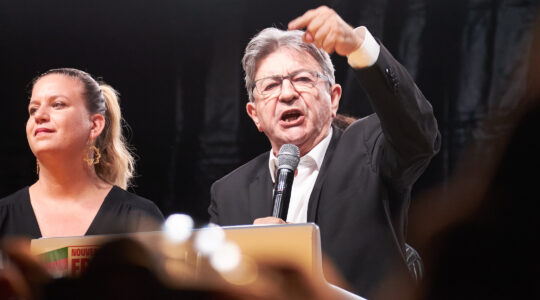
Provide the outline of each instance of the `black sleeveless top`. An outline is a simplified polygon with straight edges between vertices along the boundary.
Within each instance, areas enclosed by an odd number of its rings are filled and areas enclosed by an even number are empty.
[[[126,191],[114,185],[105,198],[94,219],[88,229],[85,235],[109,234],[159,230],[164,217],[158,207],[151,201]],[[26,187],[4,198],[0,199],[0,238],[7,236],[20,236],[34,239],[42,237],[40,229],[30,201],[29,187]]]

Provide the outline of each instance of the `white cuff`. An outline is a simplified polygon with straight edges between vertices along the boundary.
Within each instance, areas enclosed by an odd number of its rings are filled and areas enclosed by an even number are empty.
[[[374,65],[378,58],[380,51],[380,46],[368,30],[365,27],[365,35],[364,40],[362,44],[359,48],[347,55],[349,65],[354,68],[357,69],[368,67]],[[358,30],[362,27],[359,27],[354,30]]]

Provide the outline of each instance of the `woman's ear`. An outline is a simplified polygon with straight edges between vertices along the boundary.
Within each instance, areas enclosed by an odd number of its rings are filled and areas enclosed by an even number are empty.
[[[105,126],[105,119],[103,115],[99,114],[95,114],[90,117],[90,125],[91,123],[90,130],[90,134],[89,138],[93,140],[98,138],[102,132]]]

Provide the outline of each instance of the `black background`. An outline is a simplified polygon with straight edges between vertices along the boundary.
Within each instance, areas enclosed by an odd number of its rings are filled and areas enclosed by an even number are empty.
[[[29,83],[33,77],[51,68],[72,67],[84,70],[104,80],[120,92],[123,114],[131,129],[127,135],[138,156],[136,185],[131,190],[154,201],[164,213],[183,212],[190,214],[201,224],[208,220],[209,187],[211,183],[256,155],[270,149],[264,135],[258,133],[245,112],[246,95],[240,61],[249,38],[267,26],[285,27],[288,22],[308,9],[324,4],[334,8],[353,26],[366,25],[409,70],[434,108],[443,138],[443,148],[416,186],[416,193],[443,181],[451,172],[472,134],[489,112],[502,113],[509,111],[529,92],[531,67],[528,63],[533,41],[532,31],[537,14],[538,1],[431,1],[408,0],[324,1],[175,0],[153,1],[0,1],[0,71],[1,113],[0,198],[36,181],[35,160],[28,147],[25,134]],[[349,71],[344,58],[333,55],[337,80],[345,87],[340,112],[360,117],[371,113],[365,97]]]

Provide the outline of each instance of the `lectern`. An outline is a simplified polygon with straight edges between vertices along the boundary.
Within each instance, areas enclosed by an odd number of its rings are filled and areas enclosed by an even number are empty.
[[[193,280],[205,280],[212,281],[212,277],[206,269],[211,268],[203,253],[195,247],[195,241],[198,235],[207,230],[217,230],[213,228],[193,229],[191,237],[182,242],[175,242],[170,240],[165,232],[160,231],[117,235],[102,235],[78,237],[63,237],[34,239],[31,243],[31,251],[41,259],[48,270],[56,276],[76,276],[83,272],[94,254],[103,244],[116,238],[123,238],[128,237],[140,242],[161,260],[165,266],[172,261],[180,261],[184,267],[180,273],[185,281],[186,274]],[[240,250],[242,257],[258,264],[283,264],[292,265],[306,273],[311,275],[318,281],[325,282],[322,267],[322,258],[319,229],[317,225],[310,223],[305,224],[270,225],[260,226],[237,226],[221,227],[225,235],[225,240],[236,244]],[[338,292],[343,294],[343,299],[363,299],[337,287],[331,286]]]

